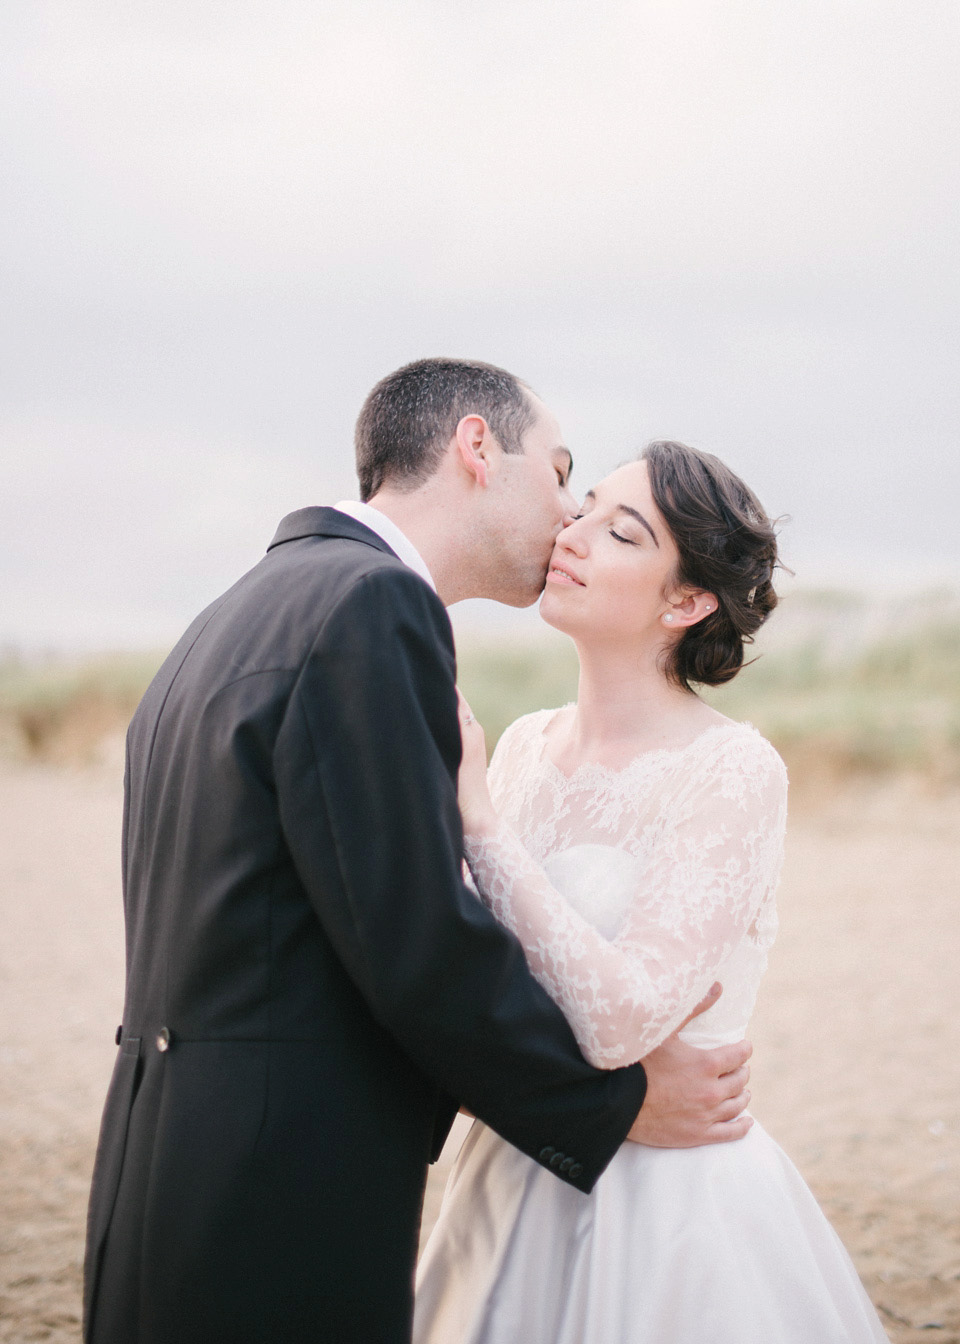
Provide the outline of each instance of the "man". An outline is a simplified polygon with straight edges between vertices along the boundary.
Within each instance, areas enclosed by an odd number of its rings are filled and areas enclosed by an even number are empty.
[[[705,1055],[672,1041],[642,1066],[601,1074],[586,1066],[560,1013],[530,977],[519,947],[463,885],[456,779],[460,755],[453,644],[444,604],[478,594],[525,606],[539,595],[553,542],[574,502],[567,489],[571,458],[547,409],[513,376],[481,364],[431,359],[400,370],[373,389],[357,424],[357,456],[364,505],[304,509],[285,518],[264,560],[194,621],[149,688],[129,728],[123,858],[128,970],[124,1018],[90,1197],[84,1322],[88,1344],[399,1343],[409,1338],[417,1234],[427,1162],[436,1158],[459,1102],[568,1183],[588,1191],[625,1136],[671,1145],[740,1137],[748,1046]]]

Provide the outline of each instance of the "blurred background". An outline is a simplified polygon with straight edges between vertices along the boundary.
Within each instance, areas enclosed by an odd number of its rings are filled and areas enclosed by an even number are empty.
[[[123,985],[116,845],[122,729],[159,659],[196,612],[258,560],[284,512],[355,495],[351,427],[369,386],[399,364],[434,353],[489,359],[529,380],[557,414],[575,457],[574,490],[582,491],[653,437],[675,437],[724,457],[783,522],[783,604],[757,645],[762,656],[715,703],[768,732],[790,766],[794,813],[783,895],[784,933],[758,1013],[758,1111],[800,1164],[853,1251],[893,1338],[960,1340],[960,997],[944,963],[956,965],[960,798],[960,260],[960,10],[956,0],[602,0],[587,8],[570,0],[398,0],[212,0],[129,6],[109,0],[11,0],[0,9],[0,266],[4,288],[0,384],[0,982],[4,995],[0,1045],[0,1340],[75,1339],[83,1199]],[[577,674],[569,647],[536,617],[477,602],[454,608],[463,685],[493,741],[516,714],[573,697]]]

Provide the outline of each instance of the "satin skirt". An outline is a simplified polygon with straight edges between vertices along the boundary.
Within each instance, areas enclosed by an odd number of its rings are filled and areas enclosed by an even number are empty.
[[[512,1147],[482,1123],[474,1122],[448,1182],[438,1222],[424,1250],[418,1271],[413,1344],[880,1344],[888,1339],[847,1253],[790,1160],[758,1123],[738,1142],[676,1151],[624,1144],[587,1197]]]

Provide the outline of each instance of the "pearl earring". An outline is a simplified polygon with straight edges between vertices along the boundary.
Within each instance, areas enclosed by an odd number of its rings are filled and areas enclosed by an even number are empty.
[[[663,619],[665,623],[672,623],[674,619],[673,614],[668,612],[664,614]]]

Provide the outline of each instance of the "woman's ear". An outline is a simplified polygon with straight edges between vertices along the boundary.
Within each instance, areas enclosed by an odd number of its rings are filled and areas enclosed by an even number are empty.
[[[719,601],[714,594],[697,590],[678,597],[660,619],[672,629],[681,629],[688,628],[700,622],[717,610]]]

